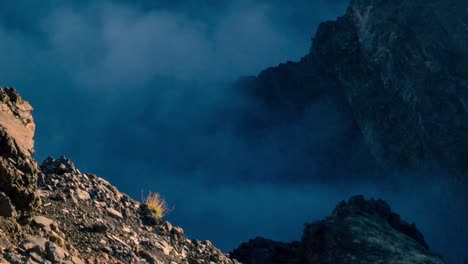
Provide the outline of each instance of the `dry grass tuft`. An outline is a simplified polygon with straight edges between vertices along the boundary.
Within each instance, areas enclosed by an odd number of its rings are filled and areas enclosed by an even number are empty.
[[[168,207],[167,202],[163,199],[159,193],[155,193],[149,192],[147,196],[143,199],[143,201],[147,206],[149,210],[153,212],[158,219],[160,219],[167,215],[171,211]]]

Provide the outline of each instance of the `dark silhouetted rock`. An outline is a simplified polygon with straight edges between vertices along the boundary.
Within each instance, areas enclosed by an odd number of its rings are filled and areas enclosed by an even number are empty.
[[[367,200],[362,196],[354,196],[347,202],[343,201],[336,207],[331,216],[321,221],[306,225],[301,241],[292,243],[281,243],[261,238],[257,238],[241,245],[238,249],[234,250],[230,255],[245,264],[292,263],[304,264],[327,263],[366,263],[370,264],[381,263],[418,263],[422,264],[435,263],[444,263],[441,257],[430,251],[423,237],[414,224],[408,224],[400,219],[399,215],[391,211],[389,206],[384,200]]]
[[[236,259],[242,263],[265,263],[278,264],[297,263],[297,251],[300,243],[284,243],[278,242],[260,237],[258,237],[242,244],[236,249],[230,253],[230,257]]]
[[[388,204],[381,200],[366,200],[361,196],[357,196],[339,204],[331,216],[323,220],[306,226],[301,242],[301,246],[298,253],[301,263],[422,263],[444,263],[441,257],[430,251],[421,234],[414,225],[410,225],[400,220],[399,216],[392,212]]]

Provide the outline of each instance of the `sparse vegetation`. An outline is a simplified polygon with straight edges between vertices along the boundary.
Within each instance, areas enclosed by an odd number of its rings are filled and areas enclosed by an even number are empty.
[[[163,199],[159,193],[157,193],[149,192],[147,196],[143,198],[143,202],[147,205],[148,209],[153,212],[158,219],[160,219],[167,215],[171,211],[168,207],[167,203],[164,198]]]

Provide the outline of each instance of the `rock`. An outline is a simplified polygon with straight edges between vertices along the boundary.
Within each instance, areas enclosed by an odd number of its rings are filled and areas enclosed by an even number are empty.
[[[35,129],[35,124],[32,115],[32,111],[33,109],[29,103],[23,100],[14,88],[0,88],[0,124],[7,132],[14,141],[16,150],[15,151],[29,157],[34,153],[34,140],[33,140]]]
[[[123,219],[123,217],[121,213],[116,210],[112,208],[108,208],[106,209],[108,214],[113,217],[117,219]]]
[[[346,217],[350,215],[360,215],[372,217],[377,217],[386,222],[393,228],[402,233],[410,237],[427,249],[429,248],[421,232],[417,229],[415,224],[409,224],[401,220],[399,215],[391,211],[390,206],[383,200],[366,200],[362,195],[351,198],[348,202],[342,201],[335,209],[332,214],[333,217]]]
[[[92,227],[96,232],[102,233],[106,233],[109,228],[108,227],[104,222],[100,221],[99,221],[95,223],[94,223]]]
[[[171,223],[167,221],[164,221],[163,223],[163,227],[166,232],[172,232],[173,227]]]
[[[35,224],[42,228],[46,231],[50,232],[51,230],[51,226],[54,222],[54,221],[50,219],[43,216],[34,216],[33,219],[32,219]]]
[[[41,255],[45,254],[45,248],[47,241],[48,243],[47,239],[40,237],[32,237],[30,238],[25,239],[20,243],[19,247],[27,252],[35,252]]]
[[[78,258],[80,257],[72,256],[71,260],[73,264],[85,264],[85,263],[82,259]]]
[[[156,258],[149,253],[148,251],[143,250],[138,252],[140,257],[141,257],[147,261],[151,264],[155,264],[158,263]]]
[[[443,259],[429,250],[420,232],[413,226],[410,234],[401,226],[409,226],[404,222],[399,220],[399,216],[392,212],[389,206],[383,200],[366,200],[361,196],[356,196],[345,202],[340,203],[334,211],[331,217],[306,226],[301,242],[299,252],[299,258],[305,263],[334,263],[338,262],[349,263],[357,260],[361,263],[438,263],[444,263]],[[398,218],[398,225],[394,225],[391,219]]]
[[[81,200],[83,201],[87,201],[91,199],[91,198],[88,192],[78,189],[76,192],[77,197]]]
[[[9,252],[4,255],[6,260],[8,261],[7,263],[15,264],[19,264],[26,263],[27,259],[26,257],[19,254],[16,254],[14,253]]]
[[[39,263],[43,263],[44,261],[44,260],[41,256],[34,252],[30,252],[29,254],[32,260]]]
[[[58,175],[62,175],[65,173],[77,173],[78,171],[75,166],[73,162],[69,159],[63,156],[58,159],[54,159],[53,157],[49,157],[43,162],[41,166],[41,170],[45,173],[54,173]]]
[[[174,236],[179,238],[184,236],[184,230],[180,227],[174,226],[173,228],[172,226],[171,232]]]
[[[66,255],[66,254],[65,250],[61,247],[51,242],[46,242],[45,249],[46,247],[46,253],[47,259],[55,263],[58,263],[65,259]]]
[[[16,217],[17,214],[15,208],[12,204],[10,199],[5,193],[1,192],[0,193],[0,217]]]

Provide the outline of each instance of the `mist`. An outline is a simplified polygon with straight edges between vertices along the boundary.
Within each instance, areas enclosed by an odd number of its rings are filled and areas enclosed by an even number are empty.
[[[462,224],[466,216],[466,198],[438,173],[417,172],[395,175],[391,182],[380,180],[379,175],[365,177],[339,170],[323,171],[321,158],[335,137],[344,131],[351,121],[332,104],[321,102],[309,106],[301,117],[286,124],[276,124],[250,134],[245,131],[244,119],[254,116],[268,116],[268,109],[232,85],[240,76],[257,74],[263,69],[290,60],[298,60],[308,52],[311,38],[319,22],[332,19],[344,13],[348,1],[181,1],[62,1],[48,0],[39,6],[33,1],[0,3],[0,83],[4,86],[14,86],[35,107],[36,133],[36,159],[40,162],[48,156],[66,156],[71,158],[80,170],[94,173],[108,180],[122,191],[139,200],[141,190],[160,192],[174,208],[167,220],[182,227],[190,238],[209,240],[226,252],[258,235],[285,242],[300,239],[303,225],[329,215],[338,202],[356,194],[385,199],[403,219],[416,222],[432,248],[451,262],[458,261],[466,251],[468,243],[468,228]]]

